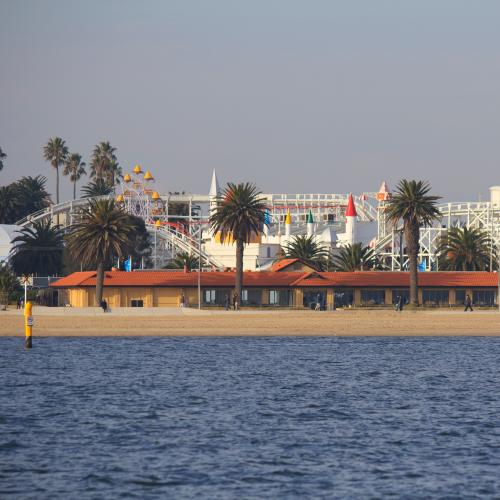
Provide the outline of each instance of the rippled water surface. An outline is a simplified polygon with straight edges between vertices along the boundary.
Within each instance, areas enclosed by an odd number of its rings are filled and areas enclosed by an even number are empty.
[[[500,495],[500,340],[492,338],[353,338],[35,338],[34,350],[24,351],[21,339],[0,338],[0,498],[248,498],[307,497],[322,498],[413,497],[491,497]]]

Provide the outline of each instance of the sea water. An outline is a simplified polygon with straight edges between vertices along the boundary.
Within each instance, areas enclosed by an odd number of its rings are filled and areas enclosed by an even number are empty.
[[[24,350],[22,338],[0,338],[0,498],[66,499],[75,498],[250,498],[491,497],[500,495],[500,339],[492,338],[35,338],[33,350]]]

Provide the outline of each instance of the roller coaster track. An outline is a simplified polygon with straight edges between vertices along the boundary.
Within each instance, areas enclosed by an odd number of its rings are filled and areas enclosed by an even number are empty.
[[[189,235],[180,231],[173,227],[165,225],[158,227],[152,224],[146,224],[146,228],[151,235],[155,235],[162,240],[176,252],[183,251],[200,257],[204,265],[211,266],[218,268],[222,267],[218,261],[199,248],[199,242]],[[72,221],[73,217],[79,210],[87,206],[89,200],[86,198],[62,203],[34,213],[17,222],[16,224],[23,227],[32,225],[34,222],[49,219],[53,220],[59,215],[64,215],[61,221],[61,226],[68,226]],[[188,196],[180,195],[174,195],[170,197],[175,202],[183,201],[184,202],[188,200]],[[104,196],[97,199],[109,199],[109,196]]]
[[[164,226],[158,227],[153,224],[146,224],[146,227],[150,234],[154,235],[155,234],[166,242],[172,245],[177,251],[181,251],[196,255],[206,265],[212,266],[219,269],[223,267],[219,262],[210,255],[203,251],[203,249],[200,250],[200,243],[189,235],[181,232],[170,226]]]

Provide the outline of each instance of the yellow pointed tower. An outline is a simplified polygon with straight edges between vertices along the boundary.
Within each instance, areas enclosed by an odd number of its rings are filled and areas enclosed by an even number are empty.
[[[290,238],[291,234],[291,230],[292,218],[289,209],[287,209],[287,211],[285,219],[285,238],[288,239]]]

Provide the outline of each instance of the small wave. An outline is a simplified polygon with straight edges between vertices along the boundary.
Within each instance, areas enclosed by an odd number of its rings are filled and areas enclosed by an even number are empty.
[[[16,440],[11,440],[3,443],[0,443],[0,450],[11,450],[19,448],[23,448],[26,446]]]

